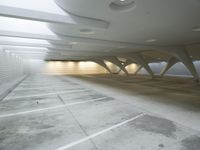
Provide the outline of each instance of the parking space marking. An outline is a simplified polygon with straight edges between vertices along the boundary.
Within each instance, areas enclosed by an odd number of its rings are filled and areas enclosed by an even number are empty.
[[[96,137],[109,131],[119,127],[126,124],[139,118],[145,115],[145,113],[142,113],[130,119],[124,121],[120,123],[114,125],[110,127],[98,132],[91,135],[87,136],[86,137],[79,140],[75,141],[71,143],[58,148],[55,150],[65,150],[75,146],[79,144],[89,140]]]
[[[6,98],[3,100],[11,100],[23,98],[29,98],[36,97],[45,96],[54,95],[67,93],[80,92],[84,91],[88,91],[88,89],[85,89],[81,90],[70,90],[60,91],[59,93],[59,91],[55,93],[56,92],[44,94],[37,94],[24,96],[20,96],[11,98]]]
[[[0,114],[0,118],[4,118],[9,117],[21,115],[32,113],[39,112],[43,111],[56,109],[61,108],[63,108],[69,106],[81,104],[92,102],[97,101],[103,100],[104,99],[108,97],[101,97],[101,98],[86,100],[87,101],[82,101],[66,104],[58,105],[51,107],[44,108],[38,109],[27,111],[22,112],[12,113],[1,115]]]
[[[63,105],[57,105],[57,106],[45,108],[32,110],[28,111],[21,112],[13,113],[2,115],[0,115],[0,118],[3,118],[15,116],[27,114],[37,112],[48,110],[56,109],[61,108],[66,106]]]
[[[40,87],[36,88],[38,87],[32,88],[26,88],[22,89],[24,88],[15,89],[14,91],[24,91],[28,90],[26,91],[31,90],[36,90],[40,89],[38,90],[42,89],[41,90],[50,88],[54,89],[52,88],[65,88],[70,85],[62,86],[64,85],[59,85],[61,86],[50,86]]]
[[[41,84],[45,82],[40,81],[42,82],[38,82],[26,83],[23,82],[19,85],[43,85]],[[63,82],[59,82],[61,81],[57,82],[49,82],[45,85],[56,84],[63,84]]]

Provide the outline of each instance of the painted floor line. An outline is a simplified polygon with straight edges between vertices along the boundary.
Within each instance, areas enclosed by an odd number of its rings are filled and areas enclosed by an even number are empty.
[[[74,86],[72,85],[76,86],[78,84],[72,84],[64,83],[66,84],[61,83],[63,84],[52,84],[46,85],[42,84],[38,85],[20,85],[17,87],[22,88],[32,88],[43,87],[41,88],[45,87],[43,88],[47,87],[60,86]]]
[[[102,97],[100,98],[94,99],[83,101],[76,102],[62,105],[58,105],[51,107],[50,107],[39,109],[32,110],[28,111],[13,113],[8,114],[0,115],[0,118],[12,117],[13,116],[22,115],[32,113],[39,112],[43,111],[56,109],[61,108],[63,108],[69,106],[81,104],[92,102],[97,101],[103,100],[104,99],[108,97]]]
[[[130,122],[135,120],[145,115],[146,114],[142,113],[130,119],[124,121],[115,125],[110,127],[98,132],[86,137],[79,140],[66,145],[58,148],[55,150],[65,150],[77,145],[84,142],[96,137],[109,131],[119,127]]]
[[[76,102],[67,104],[64,105],[67,106],[68,106],[80,104],[84,104],[85,103],[99,101],[107,98],[109,97],[101,97],[99,98],[88,100]]]
[[[45,80],[42,79],[40,80],[26,81],[26,80],[22,82],[25,83],[41,83],[41,81],[44,82],[61,82],[58,80],[47,80],[43,79]]]
[[[62,84],[64,83],[62,82],[58,83],[57,81],[57,83],[53,83],[45,84],[39,83],[41,84],[20,84],[20,86],[41,86],[42,85],[49,86],[57,84],[57,85]]]
[[[64,91],[60,92],[62,91],[58,92],[54,93],[56,92],[52,93],[44,94],[39,94],[35,95],[37,94],[34,95],[22,96],[10,98],[6,98],[3,100],[10,100],[22,98],[27,98],[36,97],[45,96],[54,95],[67,93],[80,92],[84,91],[88,91],[88,89],[83,89],[85,90],[70,90]]]
[[[32,110],[28,111],[20,112],[16,113],[12,113],[3,115],[0,116],[0,118],[3,118],[15,116],[27,114],[37,112],[41,112],[42,111],[56,109],[61,108],[66,106],[64,105],[57,105],[57,106],[45,108]]]
[[[44,79],[44,80],[39,79],[35,80],[29,80],[27,79],[22,82],[24,83],[35,83],[48,82],[61,82],[58,80],[52,80],[54,79],[48,80]]]
[[[44,89],[55,88],[67,88],[65,87],[70,85],[64,85],[66,86],[61,85],[63,86],[49,86],[34,88],[21,88],[13,90],[15,91],[22,91],[35,90],[44,90],[42,89],[46,90]]]
[[[40,86],[44,87],[51,86],[56,86],[54,85],[58,86],[63,85],[68,85],[77,84],[75,83],[65,83],[61,82],[63,83],[59,83],[45,84],[40,83],[42,84],[25,84],[27,85],[20,84],[19,86],[23,87],[36,86],[34,87]]]

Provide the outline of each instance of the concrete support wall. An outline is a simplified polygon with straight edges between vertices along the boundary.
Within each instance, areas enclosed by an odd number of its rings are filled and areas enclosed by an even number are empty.
[[[29,69],[27,69],[27,72],[30,72],[31,74],[38,73],[44,74],[59,75],[76,75],[93,74],[108,74],[108,72],[105,68],[98,64],[94,62],[90,61],[82,61],[78,62],[74,61],[42,61],[32,60],[28,62],[29,64]]]

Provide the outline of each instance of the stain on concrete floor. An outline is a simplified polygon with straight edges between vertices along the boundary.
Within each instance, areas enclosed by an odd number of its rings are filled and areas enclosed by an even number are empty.
[[[198,136],[194,135],[196,136],[191,136],[181,141],[182,147],[183,145],[183,150],[196,150],[200,149],[200,136]]]
[[[138,128],[142,130],[150,132],[155,133],[161,134],[167,137],[170,137],[175,138],[174,132],[175,134],[176,130],[176,125],[171,121],[166,119],[153,116],[146,115],[141,118],[140,118],[134,122],[134,125]]]

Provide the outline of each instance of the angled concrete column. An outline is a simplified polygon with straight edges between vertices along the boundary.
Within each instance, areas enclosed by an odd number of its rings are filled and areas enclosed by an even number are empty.
[[[172,52],[174,55],[175,56],[185,65],[190,72],[194,78],[195,81],[199,81],[199,76],[194,65],[192,60],[188,53],[184,48],[182,48],[178,49],[173,50],[173,52]]]
[[[111,75],[112,74],[111,70],[110,70],[103,60],[99,59],[95,60],[91,60],[94,62],[98,64],[108,71]]]
[[[138,65],[136,71],[134,72],[135,76],[142,68],[142,66],[140,65]]]
[[[132,73],[136,75],[142,68],[143,67],[139,64],[137,64],[137,67],[134,73]],[[130,60],[126,59],[128,60],[124,63],[124,67],[125,67],[129,65],[134,63],[135,64],[137,63]]]
[[[132,61],[127,59],[123,66],[125,67],[133,63],[136,63]]]
[[[111,62],[117,66],[128,76],[128,72],[118,59],[115,57],[108,57],[104,58],[104,59]]]
[[[145,60],[142,55],[138,53],[134,53],[133,55],[129,56],[122,56],[134,62],[136,62],[146,69],[146,70],[153,78],[153,72],[146,61]]]
[[[166,65],[162,70],[160,73],[161,78],[163,75],[164,77],[164,75],[172,66],[178,62],[178,59],[176,57],[172,56],[171,59],[170,57]]]

